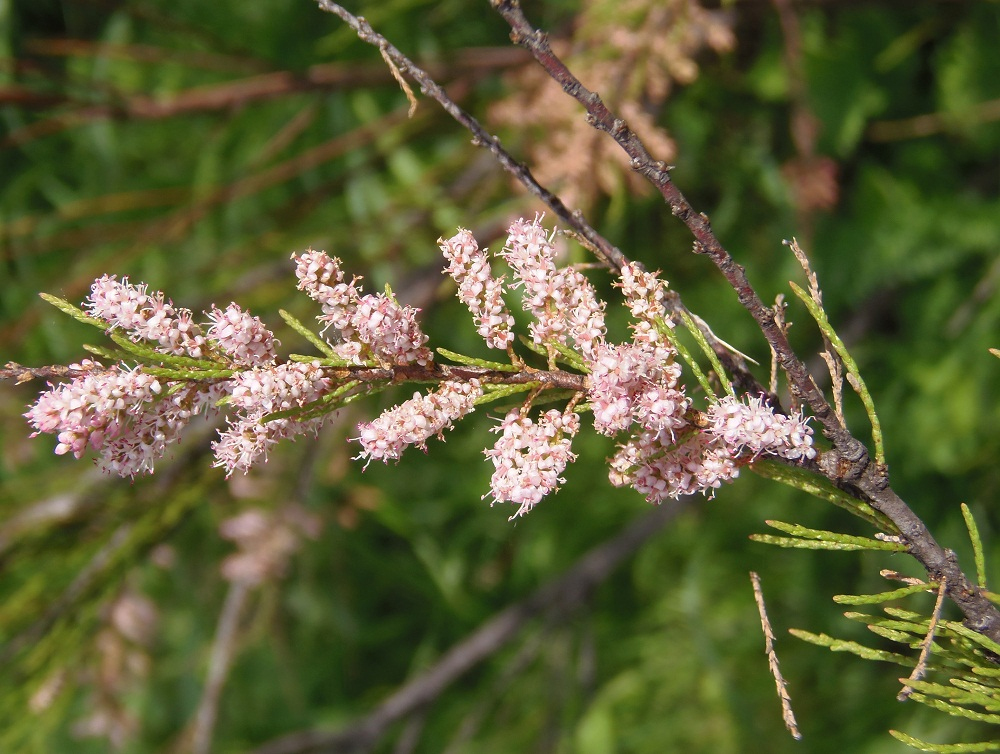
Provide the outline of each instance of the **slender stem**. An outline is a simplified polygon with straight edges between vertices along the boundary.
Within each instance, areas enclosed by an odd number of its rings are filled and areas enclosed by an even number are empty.
[[[196,713],[191,749],[192,754],[209,754],[222,690],[226,680],[235,648],[236,635],[240,616],[249,593],[248,584],[241,582],[234,582],[229,587],[219,619],[210,657],[209,667],[201,700]]]

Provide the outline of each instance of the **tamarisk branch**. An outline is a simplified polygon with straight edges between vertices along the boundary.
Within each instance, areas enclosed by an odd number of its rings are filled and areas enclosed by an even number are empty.
[[[766,306],[749,281],[743,268],[724,247],[712,231],[707,215],[696,211],[670,178],[668,166],[653,159],[635,133],[605,105],[598,94],[587,89],[553,52],[545,34],[531,26],[516,0],[490,0],[492,7],[510,24],[512,41],[528,49],[548,74],[585,108],[588,122],[594,127],[609,134],[629,156],[633,169],[644,176],[658,189],[671,210],[688,228],[695,239],[694,251],[709,257],[722,273],[744,307],[754,318],[787,376],[792,393],[806,403],[823,426],[825,435],[833,442],[833,449],[819,457],[818,467],[828,479],[889,517],[898,527],[912,555],[922,564],[932,581],[947,580],[949,597],[962,609],[968,626],[1000,643],[1000,611],[962,571],[953,552],[940,546],[921,520],[889,486],[887,470],[872,462],[865,447],[841,422],[833,408],[816,385],[803,361],[796,355],[770,307]]]

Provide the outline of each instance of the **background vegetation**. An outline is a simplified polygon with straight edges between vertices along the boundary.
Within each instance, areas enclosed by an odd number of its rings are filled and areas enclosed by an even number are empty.
[[[515,526],[486,504],[488,421],[468,421],[427,453],[364,471],[350,461],[352,424],[390,404],[357,406],[315,441],[288,445],[252,474],[227,480],[207,462],[211,430],[188,438],[155,476],[130,482],[100,477],[88,464],[53,455],[51,438],[29,441],[21,413],[40,386],[5,386],[0,398],[0,751],[107,751],[109,734],[123,751],[180,751],[188,745],[226,592],[219,565],[235,546],[218,535],[220,522],[245,509],[302,507],[322,525],[277,575],[247,596],[221,701],[212,751],[247,751],[291,730],[338,727],[360,716],[498,611],[547,582],[647,510],[639,495],[606,484],[606,439],[582,435],[564,489]],[[436,239],[462,225],[494,245],[509,219],[538,210],[434,103],[422,102],[414,118],[377,53],[309,2],[26,1],[0,4],[0,359],[35,365],[77,362],[92,334],[36,299],[39,290],[79,300],[100,273],[130,275],[195,310],[236,299],[275,327],[288,351],[308,348],[278,323],[279,306],[307,320],[314,310],[294,288],[288,254],[312,245],[338,255],[376,287],[391,281],[401,299],[421,307],[434,343],[475,353],[475,332],[442,279]],[[1000,313],[1000,6],[995,2],[734,2],[711,8],[710,23],[681,12],[662,33],[681,62],[665,92],[638,74],[620,93],[661,129],[676,179],[767,298],[798,274],[781,240],[797,235],[815,262],[831,318],[852,345],[881,413],[894,485],[941,539],[971,565],[957,505],[970,504],[996,563],[998,419],[996,347]],[[696,500],[566,618],[530,622],[520,636],[380,742],[378,751],[726,752],[802,750],[783,730],[746,572],[760,571],[795,707],[810,752],[904,752],[884,731],[892,726],[929,740],[979,740],[991,732],[894,701],[897,669],[845,658],[786,637],[788,626],[878,643],[829,600],[837,592],[882,591],[878,568],[913,568],[900,558],[776,550],[746,540],[768,517],[867,534],[836,510],[763,480],[745,477],[710,501]],[[532,86],[530,64],[485,2],[385,0],[349,6],[446,83],[454,96],[528,160],[543,164],[598,228],[631,256],[659,269],[722,337],[767,364],[766,348],[734,297],[659,201],[619,173],[578,175],[587,144],[555,159],[540,150],[557,133],[514,95]],[[572,59],[595,70],[621,62],[615,35],[650,24],[646,3],[548,1],[524,4],[535,23],[574,43]],[[125,593],[140,603],[137,634],[109,638],[113,602]],[[669,31],[686,28],[732,33],[690,44]],[[816,345],[803,311],[791,310],[800,346]],[[79,739],[83,720],[104,737]]]

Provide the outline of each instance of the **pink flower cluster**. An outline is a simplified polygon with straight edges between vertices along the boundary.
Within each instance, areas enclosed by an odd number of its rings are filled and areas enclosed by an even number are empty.
[[[56,454],[72,452],[79,459],[89,447],[98,453],[98,466],[106,472],[129,477],[153,471],[154,463],[166,453],[193,417],[207,413],[224,400],[235,408],[237,416],[215,444],[217,463],[231,473],[237,469],[245,470],[275,442],[317,428],[320,419],[301,422],[290,419],[261,421],[268,413],[303,406],[321,397],[331,386],[317,365],[297,364],[276,365],[275,338],[261,321],[234,304],[206,312],[209,322],[204,334],[189,310],[176,308],[160,293],[106,276],[95,281],[84,310],[111,328],[124,331],[128,338],[169,356],[184,356],[203,359],[207,368],[216,372],[229,369],[236,373],[229,379],[166,379],[149,374],[140,366],[130,369],[119,366],[105,368],[91,360],[75,367],[81,373],[70,381],[43,392],[25,415],[37,433],[57,434]]]
[[[131,476],[152,471],[154,461],[163,455],[168,445],[178,440],[181,432],[191,418],[207,409],[222,394],[212,389],[193,385],[166,394],[159,380],[137,368],[129,370],[118,367],[106,369],[94,362],[88,361],[75,366],[84,373],[41,394],[25,415],[34,430],[32,437],[42,433],[56,434],[58,442],[54,451],[59,454],[71,453],[79,459],[88,448],[99,452],[98,465],[104,471],[122,476]]]
[[[443,430],[474,410],[475,401],[484,394],[478,380],[473,379],[467,382],[444,382],[437,390],[426,395],[415,394],[411,399],[382,413],[374,422],[358,424],[360,436],[356,438],[363,448],[358,457],[368,463],[373,459],[385,462],[391,459],[398,460],[406,446],[413,445],[426,450],[426,440],[434,436],[443,439]]]
[[[309,250],[300,255],[294,255],[299,289],[304,291],[321,305],[324,314],[318,319],[336,332],[338,341],[333,348],[338,355],[355,364],[381,363],[399,365],[414,363],[425,365],[432,361],[433,355],[425,345],[427,338],[416,323],[416,308],[402,306],[387,294],[362,294],[357,277],[347,284],[338,259],[329,257],[325,252]]]
[[[238,365],[251,367],[274,362],[277,355],[275,351],[276,340],[260,319],[245,312],[236,304],[232,303],[223,311],[214,306],[208,314],[211,324],[207,332],[207,337],[212,340],[231,357],[232,361]]]
[[[506,382],[508,372],[485,367],[460,380],[434,364],[413,308],[400,305],[391,294],[364,294],[356,277],[347,281],[339,260],[317,250],[294,255],[298,286],[321,305],[324,331],[332,331],[332,350],[343,361],[279,362],[274,336],[260,320],[234,304],[209,310],[205,330],[161,294],[105,275],[94,283],[85,311],[131,340],[165,356],[159,371],[84,363],[73,380],[44,392],[26,414],[36,433],[56,433],[58,454],[96,449],[103,469],[126,476],[149,471],[192,417],[218,407],[231,411],[227,424],[213,445],[217,465],[229,473],[247,470],[281,440],[316,431],[340,396],[364,380],[406,377],[441,380],[437,389],[413,397],[358,426],[359,460],[398,460],[407,446],[423,448],[480,404],[510,391],[488,392],[489,382]],[[549,410],[533,419],[530,405],[541,386],[529,375],[534,389],[525,405],[506,414],[494,431],[500,436],[486,454],[493,464],[489,498],[518,505],[513,517],[524,515],[565,481],[561,476],[575,456],[570,447],[580,427],[579,410],[590,409],[596,431],[620,440],[609,464],[612,484],[632,486],[653,503],[699,492],[708,494],[738,475],[740,467],[765,454],[800,462],[816,457],[811,428],[802,414],[779,415],[759,397],[724,397],[700,415],[686,396],[670,320],[664,316],[665,281],[633,264],[624,266],[619,284],[632,317],[630,341],[607,342],[603,303],[578,269],[557,267],[553,239],[537,218],[512,222],[501,256],[513,272],[512,288],[520,290],[523,308],[535,318],[529,327],[534,342],[547,349],[550,371],[562,363],[580,371],[573,380],[584,385],[565,410]],[[471,311],[479,333],[489,347],[508,350],[517,368],[524,366],[512,352],[514,320],[504,300],[504,278],[493,276],[489,256],[466,229],[439,243],[461,300]],[[205,365],[185,374],[193,357]]]
[[[647,272],[632,261],[623,266],[619,286],[622,290],[633,320],[631,326],[634,342],[661,344],[663,340],[659,327],[673,328],[674,323],[663,315],[667,284],[658,278],[657,274]]]
[[[146,285],[133,286],[125,277],[119,282],[116,277],[105,275],[94,282],[85,308],[93,317],[107,322],[111,329],[119,328],[125,330],[133,341],[145,340],[153,342],[166,353],[201,358],[205,340],[201,333],[200,327],[194,323],[191,311],[183,308],[176,309],[162,292],[149,292]]]
[[[505,349],[512,344],[514,336],[511,330],[514,320],[503,299],[503,278],[494,278],[491,272],[489,259],[486,253],[480,250],[478,244],[469,230],[459,229],[458,233],[449,240],[439,239],[439,245],[445,257],[450,263],[447,271],[457,283],[459,299],[468,306],[474,318],[479,334],[491,348]]]
[[[216,457],[215,466],[224,468],[228,476],[237,470],[247,472],[255,461],[262,457],[266,460],[269,449],[283,439],[290,439],[309,432],[316,433],[324,421],[323,416],[314,419],[286,418],[266,419],[268,414],[305,407],[318,400],[331,389],[332,382],[324,373],[318,362],[310,363],[288,363],[266,368],[246,370],[235,375],[228,385],[230,397],[229,405],[236,408],[236,418],[230,418],[227,429],[219,432],[219,439],[211,445]]]
[[[676,361],[676,351],[664,345],[654,345],[644,340],[618,345],[603,343],[596,349],[588,365],[591,369],[589,397],[593,409],[595,429],[603,434],[612,435],[636,424],[649,431],[665,431],[669,437],[688,424],[685,414],[691,403],[678,385],[681,370]]]
[[[745,404],[730,396],[727,396],[711,407],[707,413],[710,425],[705,432],[718,439],[733,456],[741,455],[753,458],[765,453],[792,460],[815,459],[816,452],[813,446],[812,431],[802,413],[794,413],[788,416],[777,414],[758,397],[748,397]]]
[[[739,472],[735,457],[724,447],[712,442],[708,437],[692,431],[682,440],[676,441],[666,432],[641,431],[619,446],[610,463],[609,480],[616,486],[631,486],[646,497],[648,502],[658,504],[666,500],[700,492],[708,494],[737,476]]]
[[[597,296],[592,284],[578,271],[572,268],[556,268],[554,245],[542,226],[540,217],[536,217],[533,223],[520,219],[510,226],[507,242],[501,254],[516,275],[517,281],[512,287],[523,287],[523,308],[536,319],[528,326],[534,342],[543,345],[566,345],[568,336],[582,356],[589,358],[602,340],[606,331],[604,316],[605,304]]]
[[[643,431],[621,444],[611,462],[610,480],[617,486],[632,486],[652,503],[697,492],[710,494],[723,483],[739,476],[739,466],[767,454],[794,460],[812,459],[816,456],[811,429],[802,415],[782,416],[757,397],[746,397],[744,402],[728,395],[711,407],[706,415],[708,426],[703,432],[690,428],[679,438],[664,431]]]
[[[493,430],[501,435],[494,447],[486,451],[495,468],[491,481],[491,495],[494,502],[511,502],[520,506],[510,519],[526,514],[544,497],[565,481],[561,476],[569,462],[577,458],[571,451],[571,444],[580,427],[579,414],[550,410],[541,415],[537,423],[514,408]]]

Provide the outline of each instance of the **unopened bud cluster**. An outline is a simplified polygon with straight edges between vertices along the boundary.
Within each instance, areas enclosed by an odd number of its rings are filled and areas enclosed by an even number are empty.
[[[492,389],[525,384],[532,371],[514,351],[514,318],[506,305],[505,277],[493,275],[490,256],[466,229],[453,236],[439,242],[461,299],[488,347],[505,351],[512,366],[460,375],[436,365],[413,308],[400,305],[390,293],[364,294],[357,277],[348,280],[338,259],[313,249],[293,257],[299,287],[320,305],[324,359],[280,361],[274,336],[261,321],[236,305],[208,310],[204,326],[161,294],[106,275],[95,282],[85,305],[85,315],[102,324],[125,350],[134,343],[138,366],[103,366],[91,360],[75,366],[76,377],[43,393],[25,415],[37,433],[57,434],[56,452],[82,456],[90,447],[104,470],[127,477],[149,472],[194,415],[226,410],[228,423],[213,446],[217,464],[228,473],[247,470],[281,440],[314,432],[346,398],[420,372],[420,379],[440,383],[358,426],[359,459],[395,461],[410,444],[421,448],[481,404],[512,393]],[[537,219],[514,221],[499,255],[513,274],[508,288],[519,291],[535,350],[547,355],[548,375],[573,374],[579,387],[564,409],[534,414],[531,403],[546,385],[532,382],[524,405],[507,413],[493,430],[500,436],[486,454],[494,467],[489,495],[494,502],[512,502],[521,516],[561,484],[585,410],[591,413],[596,431],[620,440],[609,464],[612,484],[632,486],[653,503],[697,492],[709,493],[738,474],[740,466],[764,454],[796,461],[815,457],[810,426],[800,414],[780,415],[758,397],[713,399],[706,413],[696,413],[681,381],[682,371],[670,320],[664,317],[665,282],[634,264],[625,266],[618,283],[632,317],[632,339],[621,344],[608,341],[604,303],[579,269],[557,266],[554,240]]]

